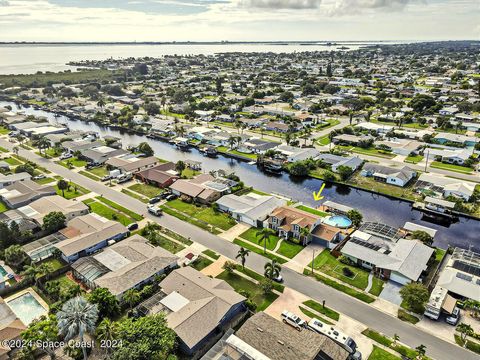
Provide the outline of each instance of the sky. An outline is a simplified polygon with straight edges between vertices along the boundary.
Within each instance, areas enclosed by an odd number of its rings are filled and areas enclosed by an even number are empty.
[[[480,0],[0,0],[0,41],[99,41],[275,41],[279,40],[292,41],[407,40],[439,40],[480,39]]]

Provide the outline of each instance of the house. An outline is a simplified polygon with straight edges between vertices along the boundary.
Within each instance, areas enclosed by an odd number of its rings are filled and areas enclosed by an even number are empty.
[[[66,221],[67,222],[78,216],[89,214],[89,207],[80,201],[69,200],[57,195],[52,196],[46,196],[34,201],[29,204],[19,208],[18,211],[22,213],[26,217],[34,220],[41,225],[45,216],[51,212],[59,212],[65,215]]]
[[[440,144],[451,143],[468,147],[473,147],[476,143],[480,141],[480,139],[474,136],[468,136],[460,134],[446,133],[438,133],[434,138],[434,140]]]
[[[9,354],[12,349],[8,346],[9,341],[21,340],[21,333],[28,328],[15,314],[7,303],[0,296],[0,360],[4,360],[11,359],[10,354]]]
[[[312,158],[317,158],[320,153],[319,151],[313,148],[303,148],[295,147],[287,145],[279,145],[274,149],[286,157],[288,162],[293,162],[300,161]]]
[[[347,145],[351,145],[356,146],[361,142],[369,141],[372,140],[373,142],[373,137],[369,135],[360,135],[362,136],[347,134],[341,134],[333,137],[332,141],[334,144]]]
[[[465,249],[455,248],[452,255],[448,260],[445,266],[440,272],[437,286],[441,287],[448,290],[448,292],[456,297],[460,297],[464,299],[470,299],[478,301],[480,298],[480,253]]]
[[[398,186],[404,187],[408,183],[416,176],[416,173],[417,172],[406,166],[399,169],[389,167],[370,163],[366,163],[361,171],[361,175],[367,177],[373,177],[376,181],[383,182],[393,185]]]
[[[250,193],[245,195],[239,196],[233,194],[225,195],[216,202],[220,211],[227,212],[237,221],[246,223],[255,227],[262,227],[264,222],[272,211],[277,208],[286,205],[286,200],[280,199],[274,196],[267,196]]]
[[[168,187],[175,181],[179,178],[178,174],[175,170],[175,164],[171,162],[167,162],[138,172],[134,174],[135,178],[145,183],[156,186],[162,188]]]
[[[129,232],[126,227],[119,223],[114,221],[108,220],[94,213],[78,217],[67,223],[67,227],[59,232],[67,238],[55,244],[55,246],[62,254],[62,258],[67,262],[71,263],[81,257],[90,255],[107,246],[110,240],[116,241],[125,238]]]
[[[428,156],[440,161],[452,164],[463,165],[468,158],[472,155],[472,151],[468,149],[458,149],[450,150],[452,149],[434,148],[430,148],[425,151],[428,155]]]
[[[25,129],[24,128],[22,132],[26,134],[27,136],[32,137],[40,137],[53,134],[60,134],[65,133],[68,131],[68,127],[60,126],[45,125],[39,127],[35,126],[31,128]]]
[[[101,145],[97,147],[91,148],[85,150],[81,150],[82,157],[91,163],[98,164],[104,164],[108,159],[122,155],[129,154],[126,150],[121,149],[117,149],[110,147]]]
[[[349,352],[327,336],[309,330],[299,331],[288,325],[263,312],[258,312],[247,320],[237,332],[230,331],[221,341],[214,346],[207,355],[209,359],[244,359],[267,360],[346,360],[351,358]]]
[[[7,175],[1,174],[0,175],[0,189],[2,189],[15,183],[21,181],[28,179],[31,179],[32,176],[28,173],[24,172],[20,173],[16,173]]]
[[[221,178],[216,178],[209,174],[201,174],[192,179],[180,179],[174,182],[170,187],[172,193],[178,196],[184,196],[192,199],[197,202],[204,204],[209,204],[219,199],[223,195],[229,193],[232,187],[236,185],[236,183],[230,180]]]
[[[191,267],[187,266],[173,271],[160,283],[161,291],[137,307],[145,316],[164,312],[169,327],[175,332],[178,338],[180,350],[190,358],[198,358],[231,327],[235,326],[246,314],[245,298],[239,294],[225,281],[209,277]]]
[[[138,289],[143,285],[152,281],[155,276],[163,274],[177,267],[179,258],[175,255],[160,247],[152,245],[148,240],[139,235],[134,235],[113,245],[94,255],[81,258],[72,264],[73,275],[91,289],[99,288],[106,288],[120,300],[125,292],[134,288]]]
[[[134,173],[148,169],[154,167],[159,164],[158,158],[152,156],[140,158],[132,154],[126,154],[122,155],[108,159],[105,163],[109,168],[117,169],[124,173]]]
[[[254,153],[259,154],[265,153],[268,150],[273,149],[278,146],[278,143],[277,143],[256,138],[249,138],[251,139],[245,141],[238,149],[238,151]]]
[[[413,153],[417,153],[425,145],[420,142],[415,140],[401,139],[390,139],[388,140],[378,141],[375,143],[376,147],[383,146],[387,148],[392,151],[392,153],[399,155],[407,156]]]
[[[321,160],[325,163],[330,165],[333,172],[337,173],[340,166],[345,166],[349,168],[353,171],[357,170],[363,163],[363,160],[357,156],[345,157],[332,154],[328,153],[323,153],[318,155],[317,159]]]
[[[63,142],[62,145],[66,152],[73,154],[79,151],[81,152],[87,150],[102,146],[104,144],[100,141],[96,140],[94,141],[82,139],[76,139],[78,140],[67,141]]]
[[[476,184],[468,181],[431,173],[422,173],[415,184],[416,191],[424,193],[433,193],[439,196],[447,197],[451,196],[463,199],[466,201],[470,200],[474,192]]]
[[[15,209],[26,205],[42,197],[56,194],[56,190],[54,186],[46,184],[45,185],[41,185],[27,178],[22,181],[17,181],[11,185],[0,189],[0,197],[5,203],[9,208]]]
[[[360,229],[351,234],[351,237],[341,249],[341,253],[359,266],[372,270],[375,275],[383,279],[390,280],[400,284],[404,285],[412,281],[415,282],[419,280],[423,272],[427,269],[429,261],[435,250],[416,240],[408,240],[401,237],[401,233],[396,229],[383,224],[375,223],[365,223]]]
[[[455,106],[451,106],[449,107],[443,107],[443,108],[439,110],[439,114],[445,116],[449,116],[454,115],[459,112],[459,109]]]
[[[312,240],[311,234],[315,227],[321,224],[321,217],[294,207],[287,206],[283,206],[274,210],[270,215],[268,222],[268,226],[275,231],[277,231],[279,236],[285,238],[285,239],[294,238],[302,240],[304,246]],[[308,230],[308,235],[305,234]]]
[[[378,133],[379,134],[385,134],[393,130],[394,128],[393,126],[368,122],[364,122],[359,124],[355,125],[355,128],[357,128],[370,131],[374,131]]]

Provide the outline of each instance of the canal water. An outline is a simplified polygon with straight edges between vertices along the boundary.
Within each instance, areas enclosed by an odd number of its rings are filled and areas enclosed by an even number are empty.
[[[161,158],[172,161],[191,159],[202,162],[202,170],[206,172],[213,170],[222,169],[235,172],[247,186],[252,186],[257,189],[265,192],[281,194],[296,201],[300,201],[311,206],[317,206],[326,200],[332,200],[355,208],[362,212],[365,221],[376,221],[385,223],[392,226],[403,226],[407,221],[434,228],[438,230],[435,240],[435,245],[444,248],[450,245],[465,248],[471,246],[472,250],[480,251],[480,221],[472,219],[461,217],[457,223],[440,225],[422,220],[422,212],[412,209],[411,203],[376,194],[342,185],[327,185],[322,193],[324,199],[318,203],[313,200],[312,193],[320,188],[322,181],[317,179],[293,177],[286,173],[276,175],[265,173],[258,169],[256,165],[249,165],[247,162],[221,156],[215,159],[203,156],[198,150],[193,148],[187,152],[179,150],[167,142],[156,140],[101,126],[92,122],[88,123],[63,116],[55,118],[52,113],[28,107],[21,107],[9,102],[0,102],[0,106],[11,105],[14,111],[22,110],[27,114],[46,117],[51,123],[60,123],[65,124],[72,130],[96,131],[100,136],[109,135],[120,137],[124,148],[130,145],[136,145],[143,141],[147,141],[155,151],[155,155]]]

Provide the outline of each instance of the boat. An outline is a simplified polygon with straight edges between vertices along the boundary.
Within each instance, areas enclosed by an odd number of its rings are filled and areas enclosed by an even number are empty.
[[[217,148],[215,148],[211,146],[207,146],[203,148],[202,151],[206,157],[207,156],[213,158],[217,157],[218,153],[216,149]]]

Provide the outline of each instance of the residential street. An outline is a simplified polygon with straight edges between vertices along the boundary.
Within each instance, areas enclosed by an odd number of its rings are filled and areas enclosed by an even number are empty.
[[[428,355],[436,359],[442,359],[449,360],[453,359],[472,360],[478,359],[478,355],[443,340],[412,325],[389,315],[379,310],[309,278],[283,266],[282,274],[285,280],[285,285],[318,301],[326,300],[327,305],[371,328],[391,336],[395,333],[399,335],[401,341],[413,348],[421,344],[426,346]],[[43,158],[30,151],[20,149],[19,155],[37,163],[55,173],[134,211],[143,214],[146,218],[189,238],[233,260],[239,247],[232,243],[176,218],[165,214],[161,217],[155,217],[147,213],[145,204],[127,195],[112,189],[102,183],[94,181]],[[266,258],[251,252],[247,259],[246,266],[262,274]],[[11,150],[15,145],[0,138],[0,145]]]

